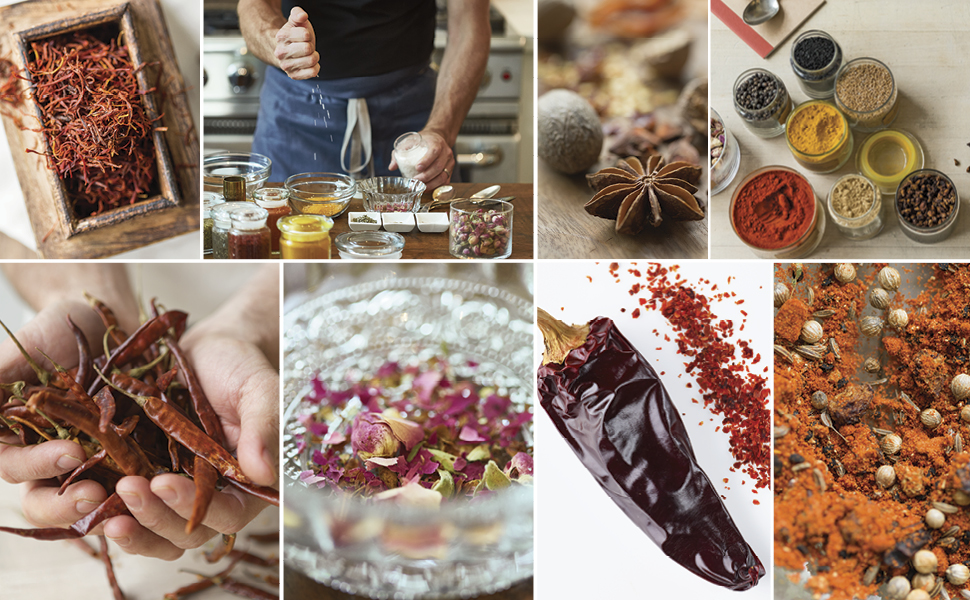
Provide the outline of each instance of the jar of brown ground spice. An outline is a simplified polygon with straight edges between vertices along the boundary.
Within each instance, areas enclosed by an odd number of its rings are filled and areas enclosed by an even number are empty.
[[[848,174],[836,181],[830,192],[827,203],[829,212],[836,227],[843,236],[852,240],[865,240],[874,237],[880,233],[884,225],[882,214],[882,200],[878,189],[868,178],[855,174]]]

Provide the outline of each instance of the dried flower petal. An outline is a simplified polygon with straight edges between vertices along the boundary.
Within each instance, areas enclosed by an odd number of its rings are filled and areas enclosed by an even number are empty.
[[[395,503],[407,506],[413,506],[435,508],[439,507],[443,496],[437,492],[426,488],[415,482],[411,482],[403,486],[382,492],[374,496],[375,501],[394,501]]]
[[[354,419],[351,436],[351,441],[354,451],[364,460],[373,457],[390,457],[396,455],[400,446],[400,442],[394,435],[391,428],[379,413],[361,413]]]
[[[460,441],[471,442],[487,442],[488,440],[471,427],[466,425],[461,430],[459,437]]]
[[[449,499],[454,495],[455,489],[454,479],[451,474],[446,470],[438,470],[439,480],[432,486],[432,490],[439,493],[445,499]]]
[[[511,486],[511,481],[507,475],[501,471],[494,461],[489,461],[485,467],[483,480],[487,489],[494,491]]]
[[[424,439],[424,432],[421,426],[415,422],[404,419],[394,414],[397,411],[389,410],[385,410],[382,414],[383,419],[390,428],[394,436],[404,444],[406,449],[409,450],[415,445]]]
[[[504,469],[504,473],[512,480],[517,480],[524,476],[533,476],[533,457],[524,452],[519,452],[513,456]]]

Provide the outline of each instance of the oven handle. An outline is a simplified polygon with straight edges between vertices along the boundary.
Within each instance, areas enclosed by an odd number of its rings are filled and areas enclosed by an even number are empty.
[[[503,155],[501,148],[494,146],[475,153],[461,153],[457,154],[457,162],[459,166],[468,167],[487,167],[495,165],[501,162]]]

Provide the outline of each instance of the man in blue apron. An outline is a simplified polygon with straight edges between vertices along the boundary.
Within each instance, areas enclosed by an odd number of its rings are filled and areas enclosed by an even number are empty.
[[[268,64],[252,150],[273,160],[272,179],[279,181],[299,172],[342,172],[358,177],[398,174],[392,155],[394,140],[403,133],[418,130],[429,149],[419,163],[417,177],[431,189],[449,182],[455,175],[454,145],[461,125],[477,93],[486,63],[490,45],[489,0],[448,0],[448,43],[438,74],[430,66],[435,30],[436,0],[307,0],[301,8],[292,0],[238,0],[240,25],[250,52]]]

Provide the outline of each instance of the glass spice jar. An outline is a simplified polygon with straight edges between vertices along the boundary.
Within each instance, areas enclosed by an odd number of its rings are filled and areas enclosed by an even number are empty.
[[[449,250],[453,257],[472,259],[478,258],[491,259],[507,258],[511,253],[512,244],[511,237],[512,233],[513,207],[511,203],[499,200],[464,200],[450,203]]]
[[[260,207],[251,205],[247,207],[234,210],[231,215],[231,228],[228,235],[229,259],[270,259],[271,236],[269,228],[266,224],[268,217],[268,211]]]
[[[341,259],[370,259],[393,260],[402,258],[406,238],[397,233],[382,231],[353,231],[340,234],[334,241]]]
[[[234,202],[225,202],[216,206],[210,210],[213,219],[212,240],[212,258],[224,260],[229,258],[228,241],[228,235],[231,228],[231,216],[233,211],[237,209],[252,207],[252,203],[236,201]]]
[[[832,220],[839,232],[849,240],[859,241],[873,238],[881,232],[884,223],[882,215],[882,197],[876,185],[868,178],[854,173],[845,175],[836,181],[831,190],[827,202],[828,210]],[[860,206],[860,210],[853,212],[839,201],[839,195],[849,191],[850,187],[854,187],[853,193],[857,194],[864,201]]]
[[[281,258],[285,260],[308,260],[331,259],[331,240],[329,232],[333,226],[333,220],[329,217],[321,215],[305,215],[299,214],[282,217],[278,220],[278,227],[281,235],[280,240],[280,246]]]
[[[801,166],[811,171],[819,173],[828,173],[840,169],[851,157],[854,144],[853,134],[845,117],[837,108],[828,101],[814,100],[799,104],[791,113],[786,125],[786,139],[792,155]]]
[[[710,107],[710,141],[711,163],[710,172],[711,188],[711,195],[715,195],[727,188],[738,172],[741,160],[740,146],[734,136],[725,126],[721,117],[714,109]]]
[[[271,233],[271,251],[273,255],[279,255],[280,251],[280,231],[277,225],[278,220],[291,214],[291,209],[288,203],[289,194],[285,188],[267,187],[269,188],[261,188],[255,191],[254,198],[257,205],[267,210],[269,214],[267,224]]]
[[[790,61],[793,70],[804,93],[812,99],[830,99],[835,93],[835,84],[837,73],[845,61],[840,45],[828,33],[818,30],[809,30],[798,36],[792,46]]]
[[[204,255],[212,255],[212,238],[214,223],[211,213],[212,208],[226,201],[218,194],[213,192],[203,192],[203,227]]]
[[[427,153],[429,149],[426,142],[418,132],[408,132],[400,136],[395,140],[392,155],[396,162],[402,176],[409,179],[413,179],[418,173],[418,165],[420,161]]]
[[[754,68],[742,73],[735,82],[733,95],[735,108],[738,114],[752,133],[763,138],[773,138],[785,132],[785,124],[792,109],[792,101],[783,82],[774,74],[764,69]]]
[[[841,67],[836,77],[835,100],[838,107],[845,115],[853,129],[862,132],[873,132],[890,126],[894,121],[898,113],[898,90],[891,70],[882,62],[873,58],[856,58]]]

